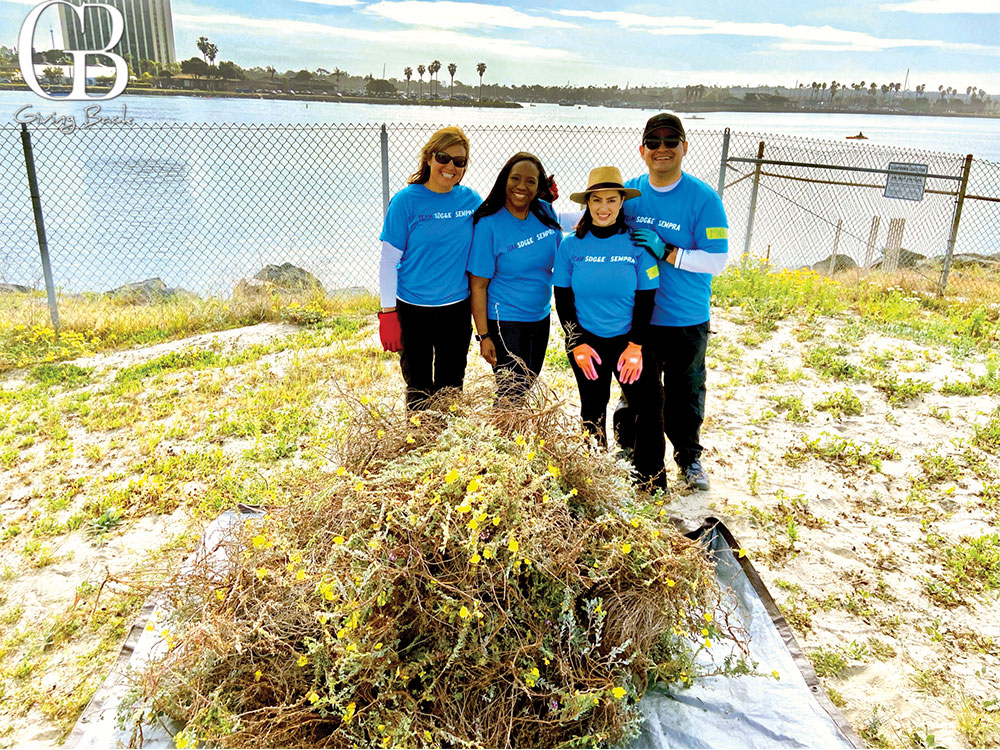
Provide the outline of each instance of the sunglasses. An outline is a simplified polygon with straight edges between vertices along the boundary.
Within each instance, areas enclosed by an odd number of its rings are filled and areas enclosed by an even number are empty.
[[[667,148],[675,148],[682,142],[682,138],[675,136],[661,138],[657,137],[648,137],[644,139],[644,145],[646,149],[653,150],[660,148],[661,144]]]
[[[454,162],[455,167],[460,168],[465,168],[468,162],[468,157],[464,156],[452,156],[444,152],[439,151],[434,153],[434,160],[440,164],[445,165]]]

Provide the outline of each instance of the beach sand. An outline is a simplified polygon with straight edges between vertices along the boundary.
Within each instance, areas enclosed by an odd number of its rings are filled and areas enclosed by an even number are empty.
[[[836,703],[867,743],[884,746],[917,746],[931,735],[940,746],[998,744],[1000,732],[995,695],[1000,679],[1000,609],[995,590],[974,591],[984,579],[965,556],[971,540],[997,533],[1000,457],[971,443],[976,428],[989,425],[997,400],[989,395],[945,395],[940,387],[986,373],[985,356],[866,332],[848,320],[784,320],[767,337],[756,336],[735,309],[714,311],[703,462],[713,483],[710,492],[675,491],[668,512],[694,522],[715,515],[730,527],[773,594]],[[90,406],[89,415],[113,401],[112,388],[121,369],[192,347],[227,353],[291,339],[300,328],[263,325],[76,361],[93,372],[87,386],[59,389],[11,415],[19,424],[35,423],[35,437],[0,474],[0,565],[1,747],[56,745],[72,724],[74,699],[89,695],[106,673],[137,609],[128,607],[117,630],[88,631],[95,585],[175,560],[194,544],[207,519],[193,509],[206,486],[205,478],[180,478],[156,497],[188,498],[167,504],[171,512],[127,516],[102,537],[88,532],[99,495],[143,479],[143,461],[214,450],[220,466],[236,465],[260,447],[260,439],[236,435],[206,438],[217,412],[308,364],[336,376],[344,354],[328,341],[274,351],[243,365],[166,372],[119,397],[125,413],[97,424],[82,410],[64,408],[71,398]],[[868,381],[831,379],[806,363],[819,346],[835,352],[840,361],[931,384],[931,390],[896,406]],[[361,382],[400,387],[396,360],[381,353],[369,330],[353,344],[369,368]],[[845,389],[857,396],[861,413],[836,416],[815,407],[833,394],[846,405]],[[545,378],[575,405],[572,374],[548,363]],[[33,386],[22,371],[0,380],[4,394]],[[76,635],[52,629],[79,608],[81,625]],[[83,520],[73,532],[43,527],[42,518],[63,524],[75,514]],[[332,386],[317,403],[333,415],[337,396]],[[299,452],[322,435],[321,425],[300,438]],[[472,353],[469,372],[487,373],[487,366]],[[189,409],[197,392],[205,408],[200,412]],[[133,484],[129,492],[152,492]],[[282,463],[271,462],[261,477]]]

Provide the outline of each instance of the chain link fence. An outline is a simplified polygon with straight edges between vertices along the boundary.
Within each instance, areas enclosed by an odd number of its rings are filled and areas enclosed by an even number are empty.
[[[55,288],[62,293],[101,292],[157,276],[168,286],[207,296],[229,297],[241,279],[251,277],[265,266],[290,263],[313,273],[330,293],[351,289],[377,290],[378,242],[385,202],[417,167],[419,150],[437,125],[246,125],[144,124],[83,129],[32,128],[30,132]],[[962,156],[848,142],[817,141],[786,136],[692,130],[684,169],[715,187],[721,183],[730,226],[730,263],[746,252],[779,268],[811,266],[849,280],[870,273],[908,274],[937,292],[1000,292],[1000,164],[972,161],[958,233],[952,234],[965,161]],[[558,208],[574,209],[566,196],[585,187],[590,168],[613,163],[627,176],[645,173],[636,129],[520,126],[470,126],[471,159],[464,183],[486,196],[501,165],[517,150],[536,153],[561,186]],[[19,129],[0,126],[0,213],[0,283],[34,289],[45,287]],[[901,162],[927,165],[928,176],[922,201],[884,197],[887,166]],[[951,240],[955,240],[950,278],[942,273]]]

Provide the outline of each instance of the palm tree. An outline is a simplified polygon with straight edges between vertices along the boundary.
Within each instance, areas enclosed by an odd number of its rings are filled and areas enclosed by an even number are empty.
[[[830,102],[831,108],[833,103],[837,90],[841,88],[841,84],[840,84],[835,80],[831,82],[830,87],[831,95]]]
[[[450,93],[449,98],[452,99],[454,98],[454,77],[457,70],[457,65],[453,62],[448,64],[447,69],[449,73],[451,81],[450,82]]]
[[[418,98],[422,97],[422,77],[426,71],[426,67],[422,64],[417,66],[417,71],[419,75],[419,93]]]
[[[482,80],[483,76],[486,71],[487,67],[484,62],[479,62],[476,67],[480,80],[479,101],[482,102]]]
[[[265,72],[269,75],[269,79],[273,82],[275,75],[277,71],[274,67],[269,65],[265,68]]]
[[[339,82],[340,76],[346,74],[346,71],[341,70],[339,67],[335,67],[333,74],[335,78],[336,84],[338,91],[340,90],[340,86]]]
[[[437,79],[437,75],[441,68],[441,62],[435,59],[428,67],[428,70],[432,78],[438,80],[438,86],[436,86],[433,95],[435,98],[439,98],[439,79]]]
[[[196,45],[199,50],[202,54],[204,61],[208,62],[207,58],[208,50],[210,43],[206,36],[202,36],[197,39]]]
[[[404,68],[404,75],[407,83],[406,96],[409,100],[409,84],[414,70],[408,66]]]

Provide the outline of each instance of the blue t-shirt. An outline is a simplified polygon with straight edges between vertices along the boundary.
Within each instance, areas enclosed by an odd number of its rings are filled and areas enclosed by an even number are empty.
[[[470,295],[466,268],[472,237],[472,214],[482,201],[477,192],[458,184],[447,193],[435,193],[422,184],[411,184],[394,195],[387,210],[380,239],[401,250],[403,254],[398,266],[397,297],[407,303],[426,306],[442,306],[466,299]]]
[[[496,213],[482,218],[475,225],[467,270],[475,276],[491,279],[487,289],[487,315],[489,319],[501,321],[536,322],[550,316],[552,288],[552,270],[556,252],[562,237],[561,231],[544,225],[532,212],[523,221],[514,216],[504,207]],[[542,206],[547,214],[552,214],[551,206],[543,201]]]
[[[617,234],[601,240],[589,232],[581,239],[572,234],[563,240],[557,252],[553,276],[553,286],[573,288],[577,318],[583,328],[599,337],[606,338],[627,334],[631,329],[635,295],[636,290],[656,289],[659,281],[659,270],[655,258],[645,250],[633,244],[628,234]]]
[[[622,204],[630,228],[651,228],[666,242],[685,249],[694,249],[712,253],[728,253],[728,224],[722,202],[715,190],[698,178],[682,173],[681,179],[672,190],[659,194],[649,184],[648,174],[631,179],[624,186],[641,190],[641,195]],[[709,321],[712,274],[679,270],[664,260],[659,262],[660,282],[651,323],[655,325],[674,327],[696,325]]]

